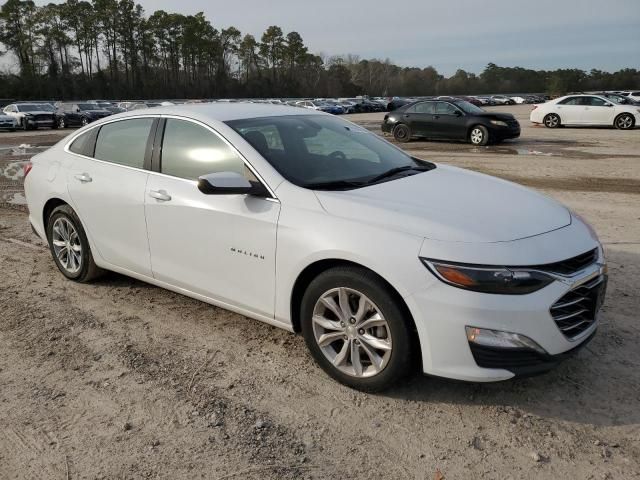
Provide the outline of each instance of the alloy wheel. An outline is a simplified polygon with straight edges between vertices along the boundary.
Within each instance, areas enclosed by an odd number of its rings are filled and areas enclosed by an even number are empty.
[[[633,118],[629,115],[622,115],[617,118],[616,122],[616,126],[620,129],[630,129],[633,125]]]
[[[70,274],[74,274],[80,270],[82,263],[82,248],[79,235],[73,224],[66,217],[59,217],[54,222],[52,229],[52,241],[54,253],[62,267]]]
[[[312,322],[314,337],[323,354],[337,370],[354,377],[371,377],[381,372],[389,361],[392,350],[391,330],[382,312],[366,295],[356,290],[344,287],[338,287],[325,292],[316,303],[313,311]]]
[[[554,128],[558,126],[560,121],[559,117],[555,114],[551,114],[544,118],[545,127],[546,126],[550,128]]]
[[[470,137],[472,143],[476,145],[481,144],[483,140],[484,136],[484,135],[482,130],[478,128],[474,128],[471,132]]]

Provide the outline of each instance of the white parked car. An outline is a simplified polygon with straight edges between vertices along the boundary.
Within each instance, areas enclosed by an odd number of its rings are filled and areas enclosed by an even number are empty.
[[[639,101],[640,103],[640,91],[628,91],[624,92],[620,92],[624,95],[630,98],[635,101]]]
[[[157,108],[115,115],[86,126],[34,158],[24,183],[32,226],[49,245],[57,267],[69,279],[86,283],[105,270],[112,270],[294,332],[301,332],[316,362],[334,378],[355,388],[378,391],[418,368],[428,374],[470,381],[496,381],[547,370],[588,342],[595,333],[607,278],[602,247],[591,227],[565,207],[536,192],[490,176],[416,159],[360,126],[320,112],[284,106],[222,103]]]
[[[57,124],[54,113],[55,108],[51,104],[37,103],[17,103],[8,105],[3,109],[3,113],[14,118],[18,127],[25,130],[36,129],[42,127],[57,128]]]
[[[632,129],[640,120],[640,107],[618,104],[598,95],[568,95],[547,102],[543,104],[535,104],[530,115],[530,122],[542,124],[549,128],[556,128],[562,125],[578,125],[613,126],[619,129]]]

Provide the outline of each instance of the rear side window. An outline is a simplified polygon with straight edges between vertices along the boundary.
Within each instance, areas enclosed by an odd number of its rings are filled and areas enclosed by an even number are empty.
[[[434,102],[423,102],[414,105],[407,110],[408,113],[431,114],[435,114],[435,106]]]
[[[93,148],[94,132],[92,129],[76,138],[69,147],[69,150],[74,153],[87,156],[91,156],[91,149]]]
[[[605,105],[606,102],[602,99],[597,97],[589,97],[589,104],[592,106],[601,106]]]
[[[220,172],[236,172],[248,176],[243,159],[217,135],[197,124],[187,121],[172,119],[167,119],[164,133],[161,160],[161,172],[168,175],[194,180],[203,175]]]
[[[579,105],[579,101],[580,97],[570,97],[566,99],[559,102],[558,103],[558,104],[565,105]]]
[[[124,120],[107,124],[101,127],[97,137],[94,158],[122,165],[138,168],[143,168],[147,142],[154,119],[152,118]]]

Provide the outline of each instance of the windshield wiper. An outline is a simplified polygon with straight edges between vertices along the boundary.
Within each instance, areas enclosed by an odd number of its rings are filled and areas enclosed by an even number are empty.
[[[335,180],[337,181],[332,181],[312,183],[303,184],[304,187],[315,190],[341,190],[345,189],[358,188],[366,185],[367,183],[363,182],[359,182],[343,180]]]
[[[389,170],[373,177],[365,183],[370,184],[375,183],[379,181],[393,176],[399,173],[407,171],[427,171],[432,169],[432,167],[426,166],[423,167],[414,165],[407,165],[400,167],[396,167]]]

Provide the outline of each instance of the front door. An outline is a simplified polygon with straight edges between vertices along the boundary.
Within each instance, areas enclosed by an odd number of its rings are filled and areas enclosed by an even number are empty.
[[[444,101],[436,102],[433,124],[433,131],[437,137],[456,138],[462,139],[466,137],[466,129],[464,116],[458,108],[452,104]]]
[[[150,174],[145,196],[146,216],[153,274],[156,279],[219,301],[272,317],[274,310],[276,231],[280,205],[276,200],[248,195],[206,195],[197,188],[197,177],[206,174],[227,171],[242,173],[251,181],[257,181],[237,152],[209,128],[191,121],[168,118],[165,125],[158,172]]]

